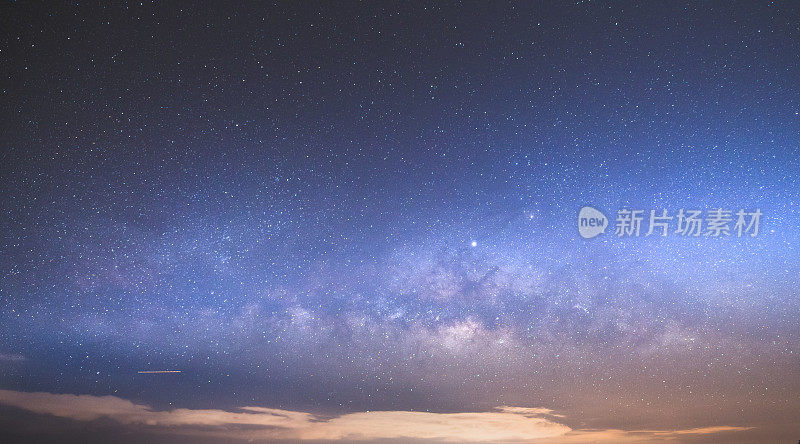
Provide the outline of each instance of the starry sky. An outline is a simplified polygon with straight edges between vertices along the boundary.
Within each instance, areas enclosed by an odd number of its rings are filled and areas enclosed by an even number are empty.
[[[800,87],[800,4],[789,2],[374,2],[184,3],[180,2],[64,3],[5,2],[0,10],[0,438],[8,442],[232,442],[378,441],[383,442],[796,442],[800,437],[800,255]],[[580,237],[576,217],[583,206],[598,208],[614,223],[618,210],[730,209],[763,212],[758,236],[680,236],[644,236],[616,236],[611,228],[593,240]]]

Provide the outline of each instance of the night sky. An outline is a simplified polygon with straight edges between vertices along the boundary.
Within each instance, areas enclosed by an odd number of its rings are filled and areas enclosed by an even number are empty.
[[[338,441],[619,442],[796,442],[800,437],[800,85],[800,4],[792,2],[652,2],[394,3],[376,2],[232,2],[59,3],[3,2],[0,17],[0,442],[209,442]],[[676,234],[678,210],[701,209],[704,217],[719,207],[733,212],[728,236]],[[589,240],[578,234],[578,213],[589,205],[610,219],[606,232]],[[619,210],[644,210],[640,236],[619,235],[613,230]],[[735,233],[738,210],[763,213],[757,235]],[[646,234],[651,210],[673,216],[666,236]]]

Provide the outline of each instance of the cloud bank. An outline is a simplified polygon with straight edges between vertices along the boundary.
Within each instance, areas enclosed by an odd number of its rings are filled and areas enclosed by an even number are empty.
[[[327,418],[304,412],[248,406],[232,411],[213,409],[179,409],[161,411],[114,396],[76,395],[0,390],[0,404],[39,414],[46,414],[78,421],[93,421],[106,417],[124,426],[149,426],[155,431],[259,440],[289,439],[296,440],[365,441],[383,439],[412,439],[457,442],[625,442],[676,441],[682,435],[703,435],[728,432],[747,431],[750,427],[717,426],[680,430],[658,430],[636,431],[614,430],[575,430],[555,420],[563,417],[546,408],[500,406],[489,412],[440,413],[405,411],[374,411],[351,413]]]

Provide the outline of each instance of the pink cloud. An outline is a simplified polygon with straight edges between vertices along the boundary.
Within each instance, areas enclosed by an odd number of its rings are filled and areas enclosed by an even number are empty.
[[[284,439],[346,441],[402,438],[456,442],[632,442],[675,441],[683,435],[744,431],[749,427],[716,426],[681,430],[648,430],[644,431],[606,430],[574,430],[552,418],[564,418],[545,408],[501,406],[490,412],[439,413],[402,411],[377,411],[350,413],[330,418],[324,418],[305,412],[257,407],[242,407],[234,411],[214,409],[179,409],[161,411],[114,396],[98,396],[0,390],[0,403],[38,414],[47,414],[79,421],[91,421],[107,417],[123,425],[144,425],[165,433],[198,434],[256,440]]]

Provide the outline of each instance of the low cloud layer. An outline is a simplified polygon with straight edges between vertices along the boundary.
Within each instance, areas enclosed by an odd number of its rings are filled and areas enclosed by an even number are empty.
[[[682,435],[703,435],[750,430],[748,427],[717,426],[680,430],[574,430],[560,421],[563,417],[548,409],[501,406],[490,412],[440,413],[401,411],[378,411],[353,413],[327,418],[304,412],[248,406],[232,411],[213,409],[179,409],[160,411],[118,397],[24,392],[0,390],[0,404],[39,414],[46,414],[78,421],[93,421],[106,417],[124,426],[148,426],[157,432],[192,434],[200,433],[215,436],[256,440],[290,439],[295,440],[339,440],[343,441],[389,439],[400,438],[457,442],[616,442],[679,441]]]

